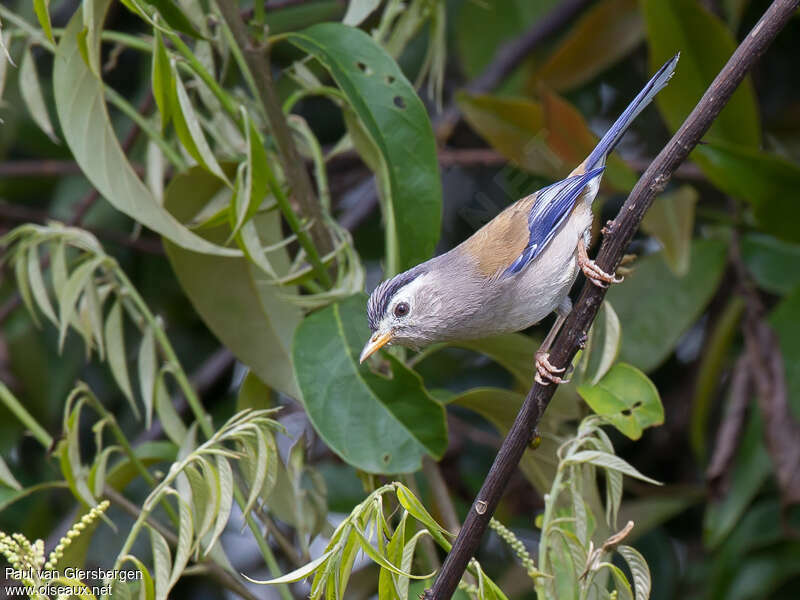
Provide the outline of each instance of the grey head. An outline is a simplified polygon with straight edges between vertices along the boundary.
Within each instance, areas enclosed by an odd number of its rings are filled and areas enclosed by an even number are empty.
[[[476,313],[480,312],[483,298],[482,285],[473,268],[456,248],[383,282],[372,292],[367,305],[367,317],[372,334],[361,354],[361,362],[386,344],[398,344],[417,349],[432,343],[463,337],[468,333]]]

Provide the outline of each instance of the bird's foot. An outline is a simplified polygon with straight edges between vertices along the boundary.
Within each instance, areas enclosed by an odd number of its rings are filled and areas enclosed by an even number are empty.
[[[566,368],[558,368],[551,364],[549,360],[549,353],[538,351],[535,356],[535,364],[536,370],[535,381],[540,384],[546,386],[552,382],[556,384],[566,383],[570,381],[556,375],[565,372]]]
[[[619,283],[623,281],[625,277],[618,277],[614,274],[609,274],[604,271],[597,265],[595,261],[585,256],[579,256],[578,263],[585,276],[595,285],[602,288],[607,288],[610,283]]]

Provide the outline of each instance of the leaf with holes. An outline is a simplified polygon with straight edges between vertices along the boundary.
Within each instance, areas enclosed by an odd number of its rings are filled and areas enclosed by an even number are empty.
[[[370,473],[396,473],[413,472],[420,468],[424,454],[440,457],[448,445],[444,408],[427,393],[419,376],[391,355],[387,355],[392,375],[388,377],[372,372],[366,364],[360,366],[358,359],[361,348],[369,336],[365,312],[366,297],[360,294],[309,315],[301,324],[295,336],[293,351],[295,373],[310,420],[327,444],[348,463]]]
[[[198,252],[230,256],[242,256],[239,250],[210,243],[192,232],[180,223],[160,205],[149,189],[139,178],[122,150],[110,120],[104,96],[104,84],[88,68],[78,48],[77,35],[83,26],[82,17],[80,11],[71,19],[59,41],[53,73],[55,101],[64,139],[82,171],[97,190],[117,209],[178,245]],[[110,0],[95,0],[95,26],[98,32],[110,4]],[[95,55],[100,49],[96,46],[89,50]]]
[[[395,61],[368,35],[360,30],[337,23],[323,23],[295,33],[288,34],[289,41],[318,59],[330,72],[380,152],[382,167],[381,178],[384,216],[386,223],[386,249],[387,271],[390,275],[403,271],[431,257],[439,237],[441,218],[442,194],[435,140],[426,109]]]
[[[656,387],[644,373],[632,366],[624,363],[617,363],[596,385],[579,385],[578,392],[594,412],[606,418],[621,432],[631,439],[639,439],[644,429],[662,424],[664,420],[664,410]]]

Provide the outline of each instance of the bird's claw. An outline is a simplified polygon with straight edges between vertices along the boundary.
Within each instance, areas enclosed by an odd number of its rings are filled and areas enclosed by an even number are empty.
[[[536,370],[535,381],[541,385],[546,386],[552,382],[556,384],[567,383],[570,381],[556,375],[559,373],[564,373],[567,368],[558,368],[551,364],[549,360],[549,352],[537,352],[535,356],[535,362]]]
[[[607,288],[610,283],[619,283],[623,281],[625,277],[618,277],[614,274],[609,274],[604,271],[597,265],[595,261],[588,258],[583,259],[579,259],[579,266],[586,277],[595,285],[602,288]]]

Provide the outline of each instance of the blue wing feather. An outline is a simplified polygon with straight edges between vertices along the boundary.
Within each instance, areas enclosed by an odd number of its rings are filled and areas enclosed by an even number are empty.
[[[507,275],[518,273],[545,248],[564,222],[573,206],[587,184],[603,172],[604,167],[600,167],[583,174],[570,177],[540,190],[529,214],[528,223],[530,233],[529,242],[519,257],[505,270]]]

